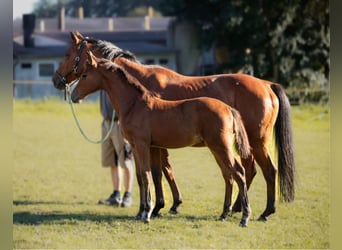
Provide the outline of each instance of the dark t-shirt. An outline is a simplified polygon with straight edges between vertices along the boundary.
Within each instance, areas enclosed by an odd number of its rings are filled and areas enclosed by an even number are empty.
[[[109,97],[105,91],[101,90],[100,93],[100,107],[101,113],[104,119],[105,118],[111,118],[113,114],[113,110],[114,111],[110,100]]]

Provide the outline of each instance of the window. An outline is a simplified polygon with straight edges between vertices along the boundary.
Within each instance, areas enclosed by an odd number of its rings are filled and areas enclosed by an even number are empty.
[[[159,64],[163,65],[167,65],[168,63],[168,59],[162,58],[160,59],[159,60]]]
[[[145,62],[145,64],[152,65],[150,64],[155,64],[155,60],[153,59],[146,59]]]
[[[51,77],[54,73],[54,64],[50,63],[43,63],[39,64],[39,76],[44,77]]]
[[[30,63],[21,63],[21,68],[24,69],[31,69],[32,68],[32,64]]]

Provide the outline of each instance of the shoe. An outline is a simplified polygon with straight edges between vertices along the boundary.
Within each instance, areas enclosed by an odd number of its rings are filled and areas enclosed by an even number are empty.
[[[130,207],[132,205],[132,201],[131,194],[130,192],[125,192],[122,200],[121,206],[124,207]]]
[[[99,199],[98,204],[109,205],[117,207],[121,205],[120,191],[114,191],[110,196],[108,199],[104,200],[100,200]]]

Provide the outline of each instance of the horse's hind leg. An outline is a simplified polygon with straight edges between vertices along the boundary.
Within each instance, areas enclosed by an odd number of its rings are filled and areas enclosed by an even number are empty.
[[[225,220],[229,214],[230,216],[232,212],[231,207],[232,196],[233,180],[233,174],[234,170],[233,168],[233,164],[235,161],[233,154],[229,151],[228,147],[225,146],[225,142],[223,141],[220,147],[219,144],[220,144],[217,139],[215,142],[216,145],[211,145],[207,142],[209,148],[214,156],[215,159],[221,170],[221,172],[225,181],[225,198],[223,207],[223,211],[219,218],[219,220]]]
[[[226,188],[224,207],[223,211],[220,217],[221,221],[226,218],[230,211],[232,191],[232,182],[231,177],[233,176],[239,188],[239,195],[241,202],[242,210],[243,214],[242,218],[240,222],[240,226],[246,227],[248,222],[251,211],[248,199],[244,168],[240,166],[240,165],[235,159],[232,152],[228,152],[225,149],[224,152],[219,153],[212,150],[216,160],[221,169],[223,176],[225,180]]]
[[[247,189],[248,191],[257,172],[255,164],[255,160],[253,155],[252,154],[247,158],[241,158],[241,162],[243,167],[244,167],[245,171],[246,181]],[[237,196],[237,197],[234,203],[232,210],[233,213],[241,212],[241,203],[240,196]]]
[[[251,209],[249,204],[247,192],[247,187],[245,177],[245,172],[244,168],[240,165],[236,159],[234,159],[234,167],[233,176],[239,188],[239,196],[241,201],[242,211],[242,218],[240,222],[240,226],[245,227],[246,227],[251,213]]]
[[[173,204],[169,211],[169,213],[173,214],[177,214],[178,212],[178,207],[182,202],[182,197],[178,187],[176,183],[174,175],[173,168],[169,162],[168,159],[168,151],[165,149],[161,149],[160,152],[161,156],[161,160],[160,164],[164,174],[169,184],[172,193],[173,199]]]
[[[232,196],[233,184],[233,179],[231,174],[226,167],[222,168],[221,167],[222,174],[225,180],[225,199],[223,209],[223,211],[219,218],[219,220],[226,220],[227,216],[232,216],[232,212],[231,205],[232,201],[231,200]]]
[[[262,221],[266,221],[268,216],[274,213],[276,209],[275,205],[276,189],[276,177],[277,171],[275,166],[270,156],[268,149],[264,147],[260,147],[255,149],[254,148],[254,153],[256,160],[260,166],[262,170],[267,186],[267,201],[266,208],[262,214],[260,216],[258,220]]]

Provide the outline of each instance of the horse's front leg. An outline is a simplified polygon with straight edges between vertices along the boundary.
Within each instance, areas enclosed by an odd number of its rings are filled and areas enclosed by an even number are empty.
[[[144,202],[143,195],[142,197],[143,192],[139,191],[143,189],[143,185],[142,181],[141,176],[139,165],[139,164],[136,159],[137,159],[137,157],[134,153],[134,155],[136,170],[137,184],[138,182],[140,201],[139,210],[136,216],[135,217],[136,220],[141,220],[143,215],[144,207]]]
[[[156,199],[156,203],[154,208],[152,212],[152,217],[154,217],[158,216],[159,212],[160,209],[164,208],[165,204],[164,200],[162,183],[162,179],[161,158],[161,149],[159,148],[150,148],[150,152],[151,166],[152,174],[155,190]]]
[[[136,220],[141,220],[143,215],[144,207],[144,201],[141,190],[143,189],[143,184],[142,182],[140,168],[141,168],[140,163],[138,159],[138,155],[135,147],[133,143],[129,143],[131,144],[131,148],[135,161],[134,159],[135,165],[135,171],[138,185],[139,189],[139,193],[140,199],[139,198],[140,203],[138,212],[135,217]]]
[[[136,149],[137,163],[138,169],[137,167],[136,171],[140,171],[140,178],[141,182],[140,191],[141,203],[139,213],[142,209],[141,220],[147,223],[150,221],[151,211],[152,213],[152,206],[151,185],[152,175],[151,177],[150,156],[150,148],[148,144],[142,143],[136,143],[135,145]]]

